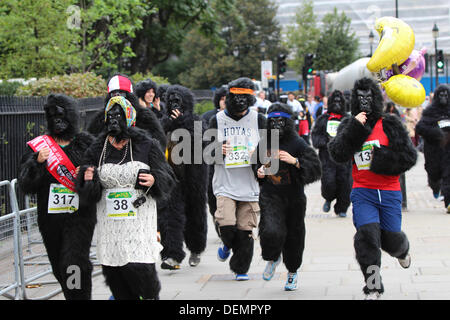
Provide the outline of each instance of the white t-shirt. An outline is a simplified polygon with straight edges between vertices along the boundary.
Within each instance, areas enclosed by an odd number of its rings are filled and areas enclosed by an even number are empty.
[[[287,105],[289,105],[292,109],[293,112],[297,114],[301,111],[303,111],[303,107],[302,106],[298,100],[294,99],[293,101],[287,100]],[[297,120],[294,122],[297,124],[300,122]]]

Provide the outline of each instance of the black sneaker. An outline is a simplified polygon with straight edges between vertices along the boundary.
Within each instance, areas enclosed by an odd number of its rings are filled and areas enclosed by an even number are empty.
[[[164,269],[172,270],[176,270],[180,269],[180,263],[177,261],[171,258],[164,259],[161,265],[161,268]]]

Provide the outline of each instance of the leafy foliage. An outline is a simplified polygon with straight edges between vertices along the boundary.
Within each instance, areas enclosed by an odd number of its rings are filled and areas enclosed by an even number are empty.
[[[17,81],[10,82],[4,81],[0,83],[0,96],[14,96],[18,88],[22,86],[22,83]]]
[[[106,86],[105,80],[99,76],[97,76],[93,73],[86,73],[82,74],[75,74],[59,76],[55,76],[51,78],[43,78],[33,81],[17,90],[17,95],[24,96],[45,96],[51,93],[62,93],[77,98],[93,97],[102,96],[105,94]]]
[[[150,79],[154,81],[159,85],[164,84],[170,84],[170,83],[167,78],[159,76],[156,76],[151,73],[144,74],[140,73],[137,73],[129,77],[135,84],[146,79]]]

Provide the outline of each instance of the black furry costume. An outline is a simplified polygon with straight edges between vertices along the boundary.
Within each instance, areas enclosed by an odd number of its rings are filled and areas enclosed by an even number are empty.
[[[158,202],[166,200],[175,184],[175,176],[171,168],[165,159],[159,143],[156,139],[150,138],[145,130],[134,127],[127,128],[124,123],[120,123],[120,133],[111,133],[109,119],[107,123],[103,122],[102,131],[86,152],[83,161],[77,181],[77,189],[80,195],[80,201],[95,208],[97,202],[101,199],[103,187],[101,183],[97,169],[107,135],[115,136],[117,142],[127,138],[132,142],[133,160],[149,165],[151,173],[156,181],[147,192],[147,196],[150,196]],[[130,261],[122,266],[114,266],[102,265],[103,273],[106,282],[110,288],[115,300],[158,299],[161,287],[154,263],[141,263]],[[116,149],[108,143],[106,149],[107,158],[104,163],[117,163],[122,159],[124,164],[131,161],[130,152],[123,158],[122,151]],[[88,167],[94,167],[93,181],[84,181],[84,173]]]
[[[351,105],[352,116],[343,119],[338,129],[336,137],[329,142],[328,146],[331,157],[336,162],[345,163],[351,160],[356,152],[360,151],[363,144],[380,118],[382,119],[382,128],[389,141],[388,146],[374,147],[370,168],[374,174],[396,176],[410,169],[416,163],[417,154],[405,128],[398,117],[392,115],[382,114],[383,102],[382,94],[376,82],[367,78],[363,79],[356,81],[352,92]],[[385,290],[381,282],[381,288],[369,289],[368,282],[371,274],[368,268],[373,265],[381,267],[381,253],[380,248],[387,252],[392,256],[403,260],[407,256],[409,249],[409,242],[404,232],[393,232],[381,229],[379,223],[370,223],[361,226],[357,231],[354,238],[354,244],[357,260],[360,266],[367,285],[363,289],[366,294],[375,291],[381,293]],[[361,112],[367,112],[367,120],[363,126],[355,117]],[[370,98],[360,96],[359,92],[372,94]]]
[[[49,188],[52,183],[59,183],[49,172],[46,167],[46,160],[42,163],[37,162],[38,153],[31,150],[22,157],[17,181],[21,189],[27,193],[37,193],[38,224],[53,272],[61,286],[66,299],[91,299],[92,281],[91,283],[92,266],[89,256],[92,238],[96,220],[94,208],[80,204],[79,209],[73,213],[48,214]],[[54,138],[71,141],[63,150],[75,167],[79,166],[85,151],[94,140],[88,133],[79,133],[79,113],[76,100],[61,94],[50,94],[44,107],[47,123],[48,134]],[[81,289],[68,289],[67,280],[72,274],[67,268],[72,265],[79,266],[81,273]],[[63,116],[55,116],[54,111],[56,107],[63,108]],[[60,133],[60,119],[69,126]]]
[[[203,152],[202,138],[205,126],[199,117],[193,113],[194,105],[194,96],[190,90],[180,85],[174,85],[169,87],[166,93],[166,110],[168,118],[164,122],[164,126],[168,139],[168,161],[172,165],[178,181],[167,202],[159,206],[158,210],[160,214],[158,218],[161,235],[161,242],[164,248],[161,254],[163,261],[162,267],[169,269],[179,269],[165,260],[171,259],[176,261],[175,266],[182,262],[185,256],[183,241],[191,252],[190,265],[194,266],[191,259],[195,255],[200,255],[206,247],[207,227],[207,214],[206,210],[207,196],[207,165],[202,161],[195,163],[195,156]],[[172,139],[180,139],[172,136],[173,132],[178,129],[187,130],[189,134],[191,156],[180,164],[173,160],[176,155],[172,153],[180,141],[172,141]],[[172,112],[175,108],[183,113],[175,119],[171,118]],[[201,149],[194,149],[198,143]],[[194,131],[195,125],[200,130]]]
[[[224,226],[216,226],[223,244],[233,252],[229,262],[230,270],[237,274],[243,274],[247,273],[250,267],[253,255],[254,245],[254,240],[252,236],[252,231],[243,230],[237,225],[226,225]],[[228,84],[226,98],[226,108],[222,111],[235,121],[239,120],[250,112],[249,108],[255,104],[256,100],[255,96],[250,94],[237,94],[230,92],[230,88],[241,88],[255,90],[255,87],[251,79],[244,77],[233,80]],[[266,129],[266,117],[262,114],[258,112],[257,119],[258,129]],[[209,128],[218,130],[217,113],[210,119]],[[258,164],[252,164],[251,170],[256,180]],[[247,110],[247,113],[243,116],[236,115]],[[218,141],[215,143],[225,143],[225,141]],[[217,166],[225,164],[214,164]],[[224,169],[227,170],[236,170],[234,169]]]
[[[163,151],[166,147],[167,141],[161,124],[154,112],[150,111],[150,109],[142,107],[139,102],[138,98],[135,94],[130,92],[122,91],[122,93],[127,100],[131,102],[137,113],[137,117],[136,126],[147,131],[150,137],[154,138],[158,140]],[[98,136],[102,130],[104,122],[104,108],[102,108],[93,118],[88,126],[87,131],[93,135]],[[108,93],[105,98],[105,107],[109,100],[112,96],[111,93]],[[125,77],[127,76],[121,75]]]
[[[282,252],[284,263],[289,272],[294,273],[301,267],[305,240],[305,225],[304,221],[307,201],[304,191],[304,186],[318,180],[321,175],[321,168],[319,159],[315,151],[296,132],[294,120],[285,118],[285,126],[279,128],[272,124],[271,117],[268,121],[268,137],[271,137],[271,130],[278,129],[280,133],[279,149],[287,152],[299,160],[300,168],[279,160],[279,171],[272,175],[268,175],[262,179],[259,200],[261,217],[259,225],[259,233],[263,259],[267,261],[276,261]],[[275,103],[268,110],[268,114],[277,111],[292,115],[291,108],[285,104]],[[269,146],[273,143],[269,140]]]
[[[440,190],[444,197],[445,207],[450,206],[450,126],[440,128],[438,122],[442,120],[450,120],[450,89],[448,85],[442,84],[435,89],[432,104],[425,109],[420,120],[417,124],[415,129],[417,134],[424,138],[424,147],[425,167],[428,177],[428,183],[436,197]]]
[[[319,150],[319,156],[322,166],[321,189],[322,197],[326,200],[328,205],[336,198],[336,203],[333,210],[337,214],[346,212],[350,204],[350,196],[352,180],[351,179],[351,161],[342,164],[334,162],[330,157],[327,145],[332,138],[327,131],[327,126],[329,121],[336,121],[340,122],[346,115],[345,104],[346,104],[344,95],[339,91],[335,89],[328,99],[328,112],[318,117],[312,130],[311,135],[313,146]]]

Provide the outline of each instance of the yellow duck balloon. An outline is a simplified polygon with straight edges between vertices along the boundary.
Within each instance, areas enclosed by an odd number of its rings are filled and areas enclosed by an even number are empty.
[[[390,70],[393,64],[397,64],[398,66],[408,58],[414,48],[415,42],[414,32],[410,26],[401,20],[393,17],[383,17],[376,20],[375,25],[376,30],[380,36],[380,41],[373,55],[367,64],[367,68],[372,72],[378,72],[383,69]]]

